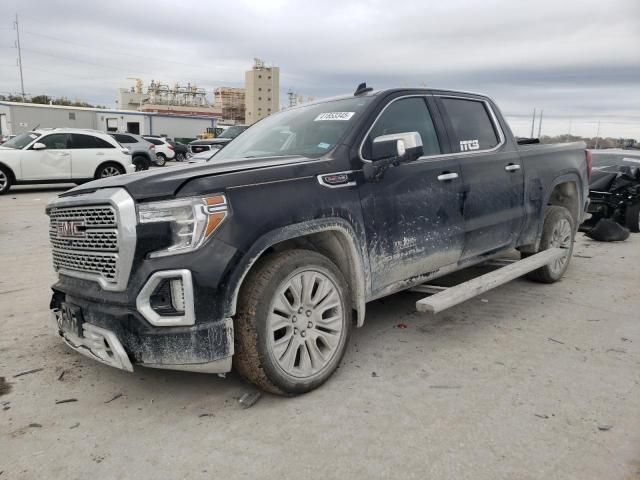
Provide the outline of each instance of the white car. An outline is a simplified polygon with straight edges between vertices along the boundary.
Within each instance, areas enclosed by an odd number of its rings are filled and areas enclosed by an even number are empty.
[[[131,160],[130,152],[109,135],[98,131],[66,128],[56,128],[54,129],[42,129],[20,134],[0,146],[0,194],[6,193],[12,185],[47,183],[80,183],[100,178],[134,172],[135,168]]]
[[[153,143],[155,145],[156,165],[163,166],[167,160],[175,159],[175,152],[174,148],[168,141],[165,137],[143,136],[143,138],[149,142]]]

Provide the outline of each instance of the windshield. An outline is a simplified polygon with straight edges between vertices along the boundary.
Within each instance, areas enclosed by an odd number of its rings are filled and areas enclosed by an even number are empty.
[[[16,149],[21,149],[28,145],[34,140],[41,135],[38,133],[32,132],[23,133],[18,135],[12,139],[2,144],[2,147],[6,147]]]
[[[247,127],[241,126],[234,126],[228,128],[218,135],[216,138],[228,138],[232,139],[236,137],[245,130],[247,129]]]
[[[348,99],[325,102],[289,109],[267,117],[254,125],[219,152],[216,156],[216,160],[270,156],[279,156],[298,155],[313,158],[323,155],[339,143],[348,129],[372,101],[372,97],[357,97]]]

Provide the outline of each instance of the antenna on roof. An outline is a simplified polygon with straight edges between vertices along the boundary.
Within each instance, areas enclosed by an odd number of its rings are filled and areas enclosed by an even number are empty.
[[[359,84],[355,92],[354,91],[354,96],[357,96],[374,90],[373,89],[372,87],[367,87],[366,82],[364,82]]]

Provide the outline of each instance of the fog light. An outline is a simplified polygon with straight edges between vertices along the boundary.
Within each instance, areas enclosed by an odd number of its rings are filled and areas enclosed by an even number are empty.
[[[171,298],[172,304],[175,310],[183,313],[185,309],[185,303],[183,283],[181,278],[176,279],[172,279],[170,282],[171,288]]]
[[[169,326],[194,325],[195,320],[193,287],[190,270],[179,270],[161,271],[153,274],[140,292],[136,301],[137,310],[153,325],[158,326]]]

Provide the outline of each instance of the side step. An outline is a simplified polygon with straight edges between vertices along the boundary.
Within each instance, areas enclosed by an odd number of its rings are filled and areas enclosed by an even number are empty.
[[[523,259],[509,263],[498,269],[450,288],[440,287],[429,285],[419,285],[411,290],[426,293],[435,293],[416,302],[416,309],[421,312],[429,312],[435,314],[510,281],[550,263],[566,255],[566,250],[559,248],[551,248]]]

